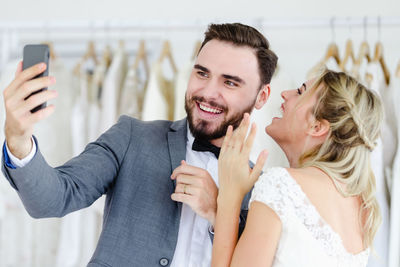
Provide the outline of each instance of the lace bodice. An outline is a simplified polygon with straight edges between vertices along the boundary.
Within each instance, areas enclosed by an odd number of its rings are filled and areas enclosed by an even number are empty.
[[[264,203],[274,210],[279,217],[282,223],[282,231],[273,266],[296,266],[300,267],[307,266],[337,266],[366,267],[369,254],[369,249],[355,255],[347,252],[343,245],[341,238],[323,219],[302,190],[299,184],[293,179],[285,168],[270,168],[260,177],[254,187],[250,203],[255,200]],[[295,259],[292,263],[287,257]]]

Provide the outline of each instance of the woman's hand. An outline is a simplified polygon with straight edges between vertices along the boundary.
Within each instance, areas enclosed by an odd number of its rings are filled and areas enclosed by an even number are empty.
[[[232,126],[229,126],[221,148],[221,150],[218,162],[219,178],[219,199],[224,198],[232,199],[233,198],[240,198],[241,201],[246,194],[251,189],[261,173],[264,164],[268,154],[269,153],[265,150],[261,152],[253,169],[249,168],[249,156],[256,133],[256,125],[253,123],[248,137],[246,137],[250,122],[249,114],[245,113],[244,117],[239,127],[233,132]]]

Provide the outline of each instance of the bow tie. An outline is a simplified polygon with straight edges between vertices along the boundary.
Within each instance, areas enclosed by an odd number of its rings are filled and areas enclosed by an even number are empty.
[[[192,148],[192,150],[202,152],[212,152],[215,156],[218,159],[220,152],[220,148],[212,144],[208,141],[199,139],[196,138],[193,143]]]

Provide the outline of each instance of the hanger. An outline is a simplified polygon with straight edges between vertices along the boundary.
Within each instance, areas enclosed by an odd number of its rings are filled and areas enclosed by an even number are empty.
[[[390,73],[386,65],[383,55],[383,44],[379,41],[378,41],[375,46],[375,51],[374,55],[373,62],[379,62],[383,72],[386,84],[389,85],[390,81]]]
[[[149,72],[149,68],[150,70],[148,62],[146,49],[144,40],[141,40],[139,44],[139,46],[134,63],[131,67],[135,70],[137,70],[141,61],[142,61],[146,72],[146,77],[147,77],[150,71]]]
[[[195,60],[198,54],[202,44],[202,42],[198,40],[199,41],[196,41],[192,56],[191,60],[192,59],[193,62]]]
[[[369,50],[369,45],[367,41],[363,41],[360,45],[358,56],[356,60],[356,64],[359,65],[360,65],[363,59],[366,58],[368,63],[371,62],[371,58]]]
[[[54,50],[54,47],[53,42],[49,41],[45,41],[47,42],[43,42],[42,44],[48,45],[49,49],[50,58],[51,60],[55,60],[57,58],[56,54]]]
[[[80,69],[83,63],[88,60],[90,59],[94,61],[94,62],[96,66],[98,62],[95,50],[95,45],[93,41],[89,41],[88,44],[86,52],[74,68],[73,72],[76,74],[78,74],[80,73]]]
[[[347,63],[350,58],[354,64],[355,60],[355,59],[353,47],[353,43],[351,39],[349,39],[346,41],[345,52],[344,57],[340,65],[340,69],[343,71],[345,71],[345,68]]]
[[[333,58],[339,66],[341,65],[341,61],[340,59],[338,45],[337,47],[336,43],[333,43],[329,44],[328,48],[327,48],[325,56],[323,60],[324,63],[328,63],[326,62],[331,58]]]
[[[386,65],[384,58],[383,48],[383,44],[380,41],[380,37],[381,33],[380,29],[381,21],[379,16],[377,21],[378,27],[378,41],[375,46],[375,51],[373,61],[375,62],[379,62],[383,72],[386,84],[387,85],[389,85],[390,81],[390,73]]]
[[[112,54],[110,45],[106,45],[102,55],[102,58],[106,64],[107,70],[108,68],[111,64],[112,60]]]
[[[168,40],[164,41],[163,47],[158,61],[161,64],[166,57],[169,61],[172,69],[175,75],[178,71],[178,70],[174,61],[172,54],[170,43]]]

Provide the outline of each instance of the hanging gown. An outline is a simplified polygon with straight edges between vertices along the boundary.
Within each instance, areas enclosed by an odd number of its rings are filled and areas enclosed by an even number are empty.
[[[56,263],[54,266],[59,267],[71,267],[84,266],[88,263],[97,243],[99,228],[96,212],[91,208],[87,208],[82,210],[74,212],[65,216],[61,221],[60,236],[60,241],[58,247]],[[95,67],[94,62],[89,61],[81,68],[79,73],[72,78],[73,85],[71,87],[71,91],[75,92],[75,99],[73,109],[71,116],[71,134],[73,137],[73,156],[77,155],[84,149],[89,139],[88,118],[89,110],[89,91],[92,85],[94,78],[94,71]]]
[[[283,100],[281,96],[282,91],[296,88],[296,86],[290,77],[280,69],[277,69],[271,81],[271,89],[270,96],[265,105],[260,110],[254,109],[251,115],[251,121],[256,123],[257,127],[257,131],[252,150],[250,154],[250,160],[256,163],[258,156],[262,150],[266,149],[269,151],[269,155],[264,167],[264,168],[280,166],[289,166],[286,156],[279,146],[265,131],[266,126],[272,122],[272,118],[281,114],[280,109]]]
[[[56,261],[56,257],[59,240],[60,219],[50,218],[37,220],[30,218],[18,200],[12,201],[12,196],[5,192],[2,192],[2,196],[6,197],[6,203],[8,211],[4,212],[7,217],[7,221],[2,228],[1,254],[1,266],[54,266]],[[72,142],[69,125],[64,123],[70,119],[72,103],[72,96],[70,83],[71,79],[69,73],[59,60],[50,60],[50,75],[56,77],[57,84],[48,88],[58,90],[58,98],[49,101],[48,105],[54,104],[56,108],[53,114],[49,117],[35,125],[34,133],[40,144],[41,151],[46,158],[48,163],[53,166],[57,166],[62,164],[72,156]],[[13,79],[16,66],[16,62],[12,62],[10,66],[12,71],[4,73],[7,80]],[[13,190],[9,185],[7,191]],[[3,178],[1,184],[5,181]]]
[[[118,118],[117,114],[118,110],[120,96],[123,84],[127,73],[128,67],[127,55],[122,47],[119,47],[115,53],[111,64],[107,72],[103,85],[101,93],[100,102],[100,122],[99,133],[102,133],[115,124]]]
[[[10,185],[1,172],[0,177],[0,260],[0,266],[33,266],[33,219],[27,214],[17,193]],[[15,73],[19,60],[8,62],[2,69],[2,74],[0,80],[0,87],[2,91],[7,87],[14,78]],[[5,121],[5,111],[3,94],[1,94],[1,101],[0,122],[3,128]],[[3,146],[4,138],[4,131],[1,129],[0,134]]]
[[[377,232],[374,242],[374,248],[377,253],[377,257],[371,255],[367,266],[370,267],[387,266],[387,265],[389,230],[389,221],[388,192],[385,177],[385,169],[384,154],[393,152],[388,151],[384,151],[384,144],[383,140],[384,138],[393,140],[393,136],[385,136],[383,129],[385,129],[385,120],[382,126],[382,135],[377,141],[377,145],[371,154],[371,166],[375,176],[376,182],[376,195],[380,208],[382,216],[382,223]],[[383,72],[377,63],[371,63],[366,66],[365,74],[361,73],[361,77],[364,77],[364,84],[369,88],[381,96],[381,92],[387,89],[384,80]]]
[[[145,76],[145,69],[140,68],[141,64],[137,69],[129,68],[122,90],[121,96],[120,98],[119,115],[127,115],[136,118],[141,119],[142,115],[144,96],[146,92],[148,82]]]
[[[396,126],[397,144],[397,149],[393,164],[392,174],[390,186],[391,197],[390,201],[391,205],[390,210],[390,225],[389,248],[389,253],[388,267],[396,267],[400,266],[400,146],[399,142],[400,138],[400,131],[398,128],[400,124],[400,106],[398,105],[398,101],[400,98],[400,78],[393,75],[391,79],[391,83],[390,87],[392,95],[392,99],[394,106],[394,113],[387,115],[396,120],[394,124]]]
[[[186,112],[184,107],[185,105],[185,96],[188,84],[189,79],[193,69],[194,61],[191,61],[185,66],[180,70],[177,76],[176,86],[175,89],[174,120],[178,120],[182,119],[186,116]]]
[[[151,70],[148,87],[145,94],[144,101],[142,116],[142,119],[146,121],[151,120],[174,120],[174,91],[175,77],[171,80],[167,79],[162,72],[162,63],[158,62],[154,64]]]

